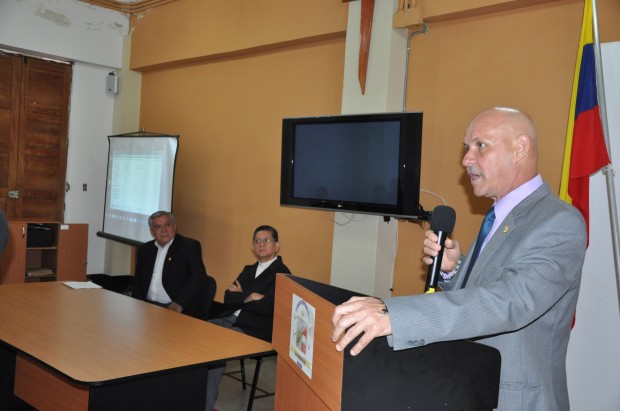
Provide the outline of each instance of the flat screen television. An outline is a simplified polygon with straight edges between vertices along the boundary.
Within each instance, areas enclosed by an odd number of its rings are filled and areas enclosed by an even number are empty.
[[[403,218],[420,219],[424,212],[419,203],[422,121],[422,112],[397,112],[387,113],[288,118],[283,119],[280,205],[336,211],[373,214]]]

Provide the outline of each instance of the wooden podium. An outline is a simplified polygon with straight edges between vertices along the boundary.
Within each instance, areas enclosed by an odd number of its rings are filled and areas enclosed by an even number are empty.
[[[491,410],[497,406],[501,358],[498,350],[481,344],[465,341],[438,343],[397,352],[387,345],[387,338],[376,338],[355,358],[349,354],[350,345],[344,352],[337,352],[331,339],[332,327],[331,319],[334,308],[357,293],[294,276],[278,275],[275,300],[273,345],[278,354],[276,378],[275,411],[302,410],[314,411],[443,410]]]

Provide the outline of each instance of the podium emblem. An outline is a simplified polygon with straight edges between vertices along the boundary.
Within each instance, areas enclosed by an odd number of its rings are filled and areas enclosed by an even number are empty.
[[[315,315],[315,308],[297,295],[293,294],[290,339],[290,343],[289,356],[302,370],[309,378],[312,378],[312,363],[314,343]]]

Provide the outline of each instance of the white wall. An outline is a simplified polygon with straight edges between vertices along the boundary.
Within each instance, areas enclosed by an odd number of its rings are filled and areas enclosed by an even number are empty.
[[[88,258],[87,273],[103,273],[104,268],[106,240],[96,236],[96,232],[101,230],[102,226],[107,167],[108,141],[107,136],[112,134],[113,104],[113,97],[105,91],[105,82],[109,69],[104,67],[77,62],[74,64],[69,127],[69,142],[66,181],[70,184],[70,190],[65,193],[65,223],[89,223]],[[85,183],[88,191],[82,190]]]
[[[122,56],[122,38],[128,34],[129,19],[128,15],[75,0],[0,0],[0,44],[64,59],[86,62],[102,66],[120,68]]]
[[[567,360],[567,371],[571,409],[577,411],[616,411],[620,409],[620,315],[617,283],[614,265],[608,204],[605,177],[601,171],[590,178],[590,241],[582,274],[582,282],[576,312],[576,322],[571,334]],[[609,127],[611,160],[617,164],[620,158],[620,67],[620,42],[602,44],[604,78]],[[620,184],[617,177],[614,185],[616,193],[620,193]]]
[[[95,236],[101,230],[107,161],[107,136],[113,133],[113,113],[116,96],[106,93],[105,82],[107,73],[122,66],[123,52],[123,41],[129,30],[129,19],[128,15],[74,0],[0,0],[0,48],[19,51],[27,54],[54,58],[74,62],[69,124],[69,144],[66,179],[72,188],[66,193],[65,223],[89,223],[88,265],[87,270],[88,274],[104,272],[105,241]],[[87,184],[87,191],[82,191],[82,184]]]
[[[141,84],[141,73],[129,69],[131,46],[131,35],[124,37],[123,58],[123,66],[118,73],[120,84],[120,92],[115,96],[113,135],[121,134],[138,131],[140,128],[139,124],[140,112]],[[126,275],[133,271],[131,266],[133,247],[122,243],[110,240],[106,240],[106,247],[104,273],[111,275]]]

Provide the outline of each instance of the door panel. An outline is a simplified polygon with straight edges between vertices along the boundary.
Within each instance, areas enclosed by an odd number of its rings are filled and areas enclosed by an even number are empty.
[[[14,200],[8,200],[8,192],[16,187],[18,126],[20,101],[21,63],[21,58],[17,56],[7,55],[0,53],[0,208],[2,208],[7,216],[14,216]]]
[[[66,72],[70,67],[69,65],[50,66],[50,63],[33,60],[28,60],[27,64],[25,98],[24,107],[27,112],[33,112],[46,113],[53,116],[62,117],[66,109],[65,92],[69,91],[64,89],[70,85],[67,81]]]
[[[2,86],[0,90],[0,130],[5,123],[12,122],[14,132],[7,136],[0,133],[0,207],[4,208],[8,217],[44,217],[63,222],[68,125],[68,115],[72,68],[69,64],[60,63],[20,56],[10,56],[12,67],[19,67],[19,76],[15,76],[16,68],[9,69],[8,63],[0,69],[0,78],[8,81],[10,74],[12,87]],[[9,190],[19,190],[19,199],[7,199]]]

